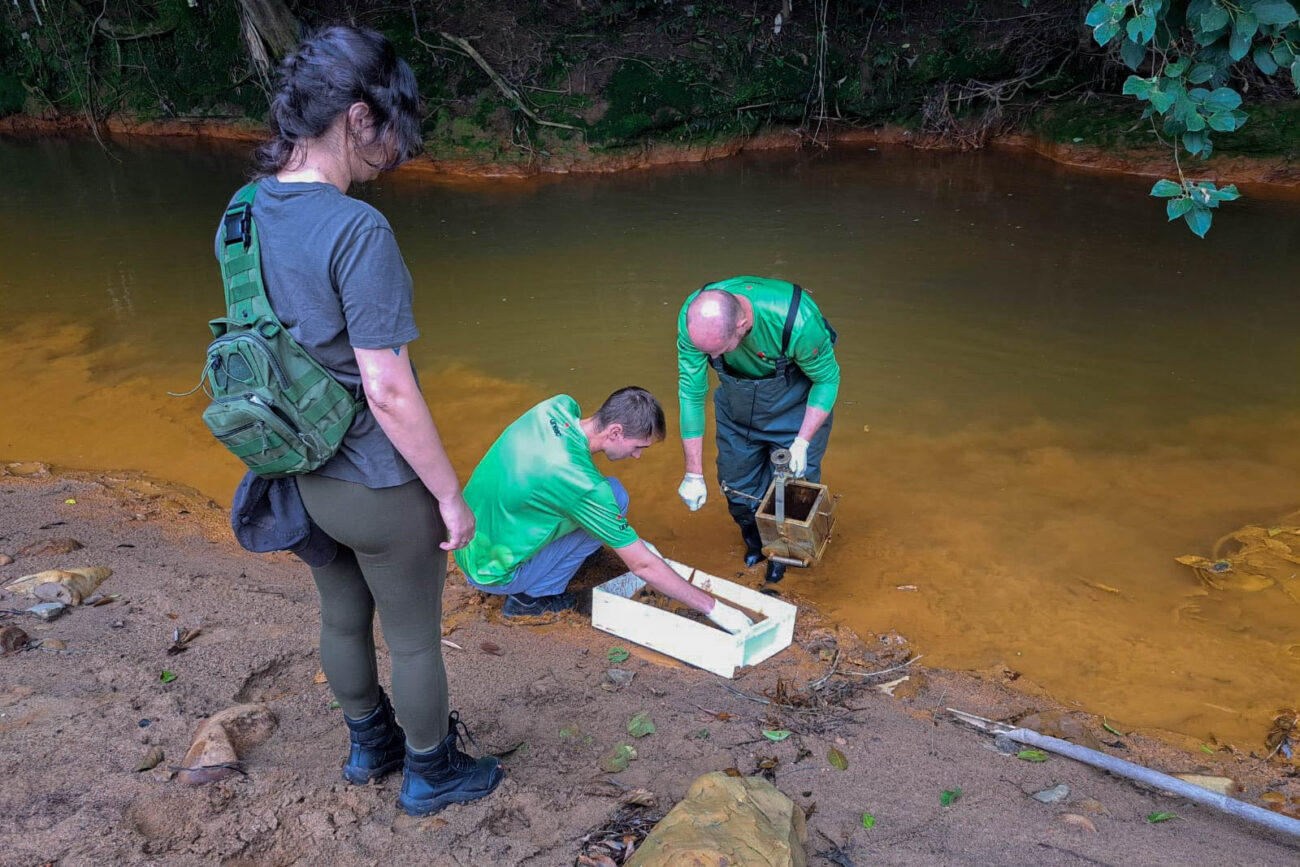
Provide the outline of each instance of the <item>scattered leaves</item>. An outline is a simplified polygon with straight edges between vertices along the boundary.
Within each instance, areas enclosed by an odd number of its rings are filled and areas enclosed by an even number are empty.
[[[606,659],[612,663],[621,663],[625,661],[629,658],[630,654],[628,650],[621,646],[613,646],[606,652]]]
[[[340,709],[341,705],[337,700],[334,700],[329,703],[328,708],[332,710]]]
[[[1169,812],[1152,812],[1146,816],[1146,822],[1153,824],[1161,823],[1176,818],[1180,818],[1177,814]]]
[[[876,823],[876,820],[874,816],[868,812],[863,812],[861,815],[861,823],[863,828],[870,829],[874,827]]]
[[[170,683],[176,680],[177,676],[173,671],[167,670],[162,670],[160,676],[160,681],[163,683]]]
[[[1017,754],[1017,758],[1025,761],[1037,763],[1046,762],[1048,757],[1044,751],[1035,749],[1022,749]]]
[[[161,747],[155,745],[149,749],[138,765],[134,768],[135,772],[141,772],[153,769],[164,760],[164,753]]]
[[[1205,752],[1205,753],[1213,755],[1214,752],[1215,751],[1206,745],[1202,744],[1200,747],[1201,751]]]
[[[480,649],[484,652],[496,656],[503,656],[504,652],[500,646],[490,641],[484,641],[480,643]]]
[[[618,744],[600,758],[600,766],[606,773],[617,773],[627,769],[629,762],[637,758],[637,752],[635,748],[626,744]]]
[[[827,759],[830,765],[837,770],[842,771],[847,770],[849,764],[847,759],[842,752],[833,747],[828,750]]]
[[[78,501],[74,498],[68,498],[64,500],[65,504],[71,505],[75,505]]]
[[[644,737],[656,731],[655,725],[651,719],[648,712],[643,711],[636,714],[631,718],[627,724],[627,732],[635,738],[639,738]]]
[[[327,683],[327,679],[325,674],[324,674],[323,670],[318,670],[318,672],[314,675],[313,679],[313,683],[318,684],[323,684]]]
[[[959,787],[953,787],[955,788],[943,790],[940,795],[940,805],[946,807],[950,806],[958,800],[962,794],[962,789]]]
[[[778,729],[776,730],[762,730],[762,735],[766,738],[775,742],[779,742],[789,738],[792,733],[790,730]]]
[[[1118,730],[1109,724],[1108,720],[1103,716],[1103,727],[1105,730],[1118,737],[1124,737],[1126,734]]]

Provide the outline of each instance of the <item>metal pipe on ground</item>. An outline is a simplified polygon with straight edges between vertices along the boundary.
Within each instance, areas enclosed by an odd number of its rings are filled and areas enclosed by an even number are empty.
[[[948,708],[957,719],[988,732],[1005,737],[1015,742],[1060,754],[1126,779],[1136,781],[1174,794],[1200,805],[1207,806],[1237,817],[1295,837],[1300,837],[1300,821],[1235,799],[1131,762],[1061,739],[1049,736],[1025,728],[1014,728],[1005,724]]]

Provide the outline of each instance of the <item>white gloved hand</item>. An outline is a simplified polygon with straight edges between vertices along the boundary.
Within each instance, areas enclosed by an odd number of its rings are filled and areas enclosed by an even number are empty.
[[[707,486],[702,474],[686,473],[678,489],[679,496],[690,511],[695,511],[703,506],[707,498]]]
[[[719,626],[730,633],[735,634],[753,625],[751,620],[742,612],[720,601],[716,601],[713,610],[707,614],[707,617]]]
[[[809,446],[809,442],[798,436],[789,448],[790,458],[789,469],[796,477],[801,478],[805,475],[807,468],[807,451]]]

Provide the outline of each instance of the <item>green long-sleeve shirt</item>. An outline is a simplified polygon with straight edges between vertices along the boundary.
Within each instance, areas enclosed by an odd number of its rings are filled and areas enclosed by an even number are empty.
[[[757,379],[771,375],[780,356],[782,335],[793,293],[793,283],[770,279],[742,276],[710,284],[703,289],[721,289],[750,300],[754,311],[753,328],[734,351],[723,355],[724,362],[736,374]],[[809,293],[805,290],[792,333],[787,355],[813,381],[807,404],[829,412],[835,401],[840,383],[840,370],[826,321]],[[700,293],[694,292],[687,298],[679,314],[677,345],[679,366],[679,391],[681,437],[687,440],[704,434],[704,402],[708,389],[708,357],[691,343],[686,326],[687,306]]]

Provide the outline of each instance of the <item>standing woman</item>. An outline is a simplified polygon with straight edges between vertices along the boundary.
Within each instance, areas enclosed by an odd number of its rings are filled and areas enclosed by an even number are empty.
[[[414,75],[386,38],[372,31],[339,25],[315,33],[283,62],[270,112],[271,137],[254,155],[259,183],[251,212],[260,237],[263,278],[274,312],[293,337],[343,384],[366,398],[338,453],[315,472],[296,477],[302,500],[313,521],[339,543],[334,562],[312,569],[321,603],[320,654],[322,667],[343,712],[351,741],[342,776],[360,785],[405,765],[399,806],[410,815],[423,815],[486,796],[504,776],[496,758],[474,758],[457,749],[459,714],[449,711],[448,683],[441,653],[441,602],[448,551],[464,547],[475,534],[475,522],[416,380],[406,346],[419,335],[412,314],[412,281],[387,220],[372,207],[345,194],[353,183],[370,181],[420,152],[419,99]],[[402,727],[379,683],[372,625],[376,608],[391,659],[393,696]]]

